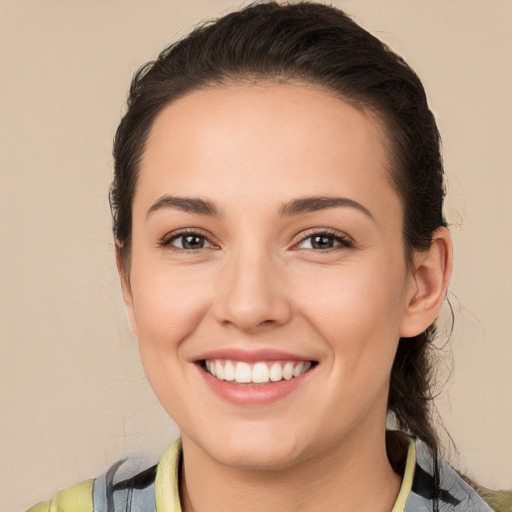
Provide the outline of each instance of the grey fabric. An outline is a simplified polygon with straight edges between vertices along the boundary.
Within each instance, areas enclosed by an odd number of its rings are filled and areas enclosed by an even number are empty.
[[[156,465],[139,472],[133,461],[124,460],[114,464],[106,474],[96,479],[93,488],[93,496],[94,512],[156,512],[155,495],[155,485]],[[440,477],[439,512],[493,512],[490,508],[470,485],[465,482],[448,464],[440,462]],[[428,447],[419,440],[416,444],[416,463],[412,488],[406,503],[405,512],[433,512],[434,483],[432,457]]]
[[[93,500],[94,512],[156,512],[155,493],[155,485],[156,465],[138,473],[133,461],[123,460],[115,464],[103,475],[94,481],[93,492]]]
[[[439,512],[492,512],[492,510],[477,493],[474,489],[459,476],[456,471],[445,462],[440,462],[440,479]],[[416,442],[416,464],[412,489],[406,503],[405,512],[432,512],[434,487],[432,455],[427,446],[421,441]]]

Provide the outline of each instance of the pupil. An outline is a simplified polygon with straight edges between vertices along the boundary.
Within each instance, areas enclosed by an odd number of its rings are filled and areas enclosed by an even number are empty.
[[[326,236],[315,236],[312,240],[312,245],[314,249],[321,249],[332,248],[333,246],[333,241],[332,237]]]
[[[201,237],[193,235],[188,235],[183,237],[183,247],[186,249],[194,249],[203,248],[204,244],[204,239]]]

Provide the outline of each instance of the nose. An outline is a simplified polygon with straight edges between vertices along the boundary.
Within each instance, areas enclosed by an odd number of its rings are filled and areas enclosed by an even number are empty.
[[[241,254],[234,256],[226,267],[219,285],[223,291],[218,293],[214,309],[217,320],[224,325],[230,325],[249,333],[256,332],[269,327],[277,327],[285,324],[291,319],[292,309],[285,284],[284,271],[281,263],[273,260],[270,255],[263,254],[247,256]]]

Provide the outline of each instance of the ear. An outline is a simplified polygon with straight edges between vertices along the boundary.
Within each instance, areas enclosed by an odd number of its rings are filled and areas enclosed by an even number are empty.
[[[116,240],[116,263],[119,275],[123,298],[125,304],[125,308],[130,329],[133,335],[137,338],[137,334],[136,323],[134,315],[133,296],[127,266],[127,262],[121,251],[122,243]]]
[[[447,293],[448,284],[451,276],[453,260],[451,237],[448,230],[444,227],[440,227],[434,232],[430,248],[425,251],[414,253],[414,267],[407,298],[406,310],[400,325],[400,337],[413,337],[426,330],[434,321],[438,315]]]

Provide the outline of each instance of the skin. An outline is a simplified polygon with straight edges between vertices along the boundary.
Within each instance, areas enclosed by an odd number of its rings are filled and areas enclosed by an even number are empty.
[[[387,148],[381,125],[370,115],[321,90],[302,84],[262,84],[210,88],[192,93],[166,107],[154,123],[147,142],[133,204],[133,225],[130,270],[121,272],[125,300],[147,376],[159,400],[181,429],[184,451],[181,491],[184,511],[346,511],[390,511],[399,491],[401,477],[393,472],[386,457],[384,436],[390,371],[400,336],[412,336],[424,330],[436,317],[444,297],[451,268],[451,248],[448,232],[440,227],[428,252],[415,254],[413,268],[404,261],[402,206],[389,178]],[[274,348],[296,354],[319,363],[295,391],[272,404],[246,407],[229,403],[212,392],[201,376],[195,359],[205,351],[232,347],[250,350]],[[347,198],[362,206],[342,205],[282,216],[283,205],[311,196]],[[184,211],[159,201],[165,195],[209,200],[218,210],[217,215]],[[186,251],[178,234],[182,229],[193,229],[205,247]],[[328,230],[331,248],[313,249],[311,236]]]

